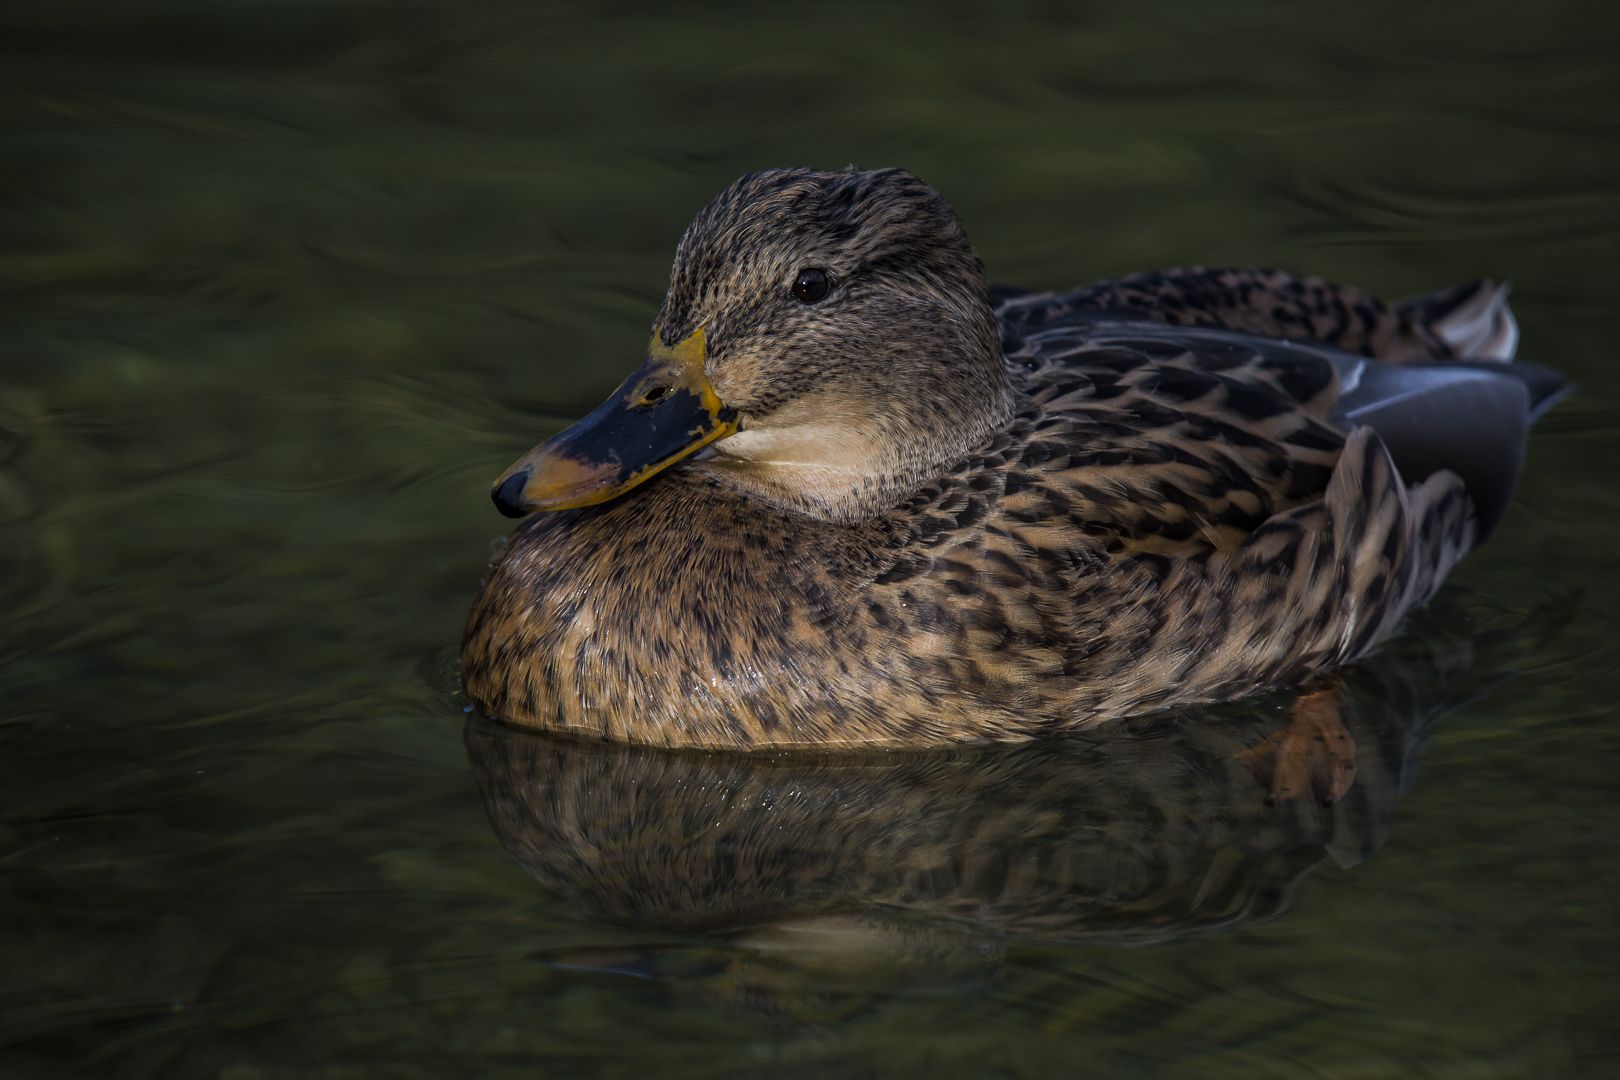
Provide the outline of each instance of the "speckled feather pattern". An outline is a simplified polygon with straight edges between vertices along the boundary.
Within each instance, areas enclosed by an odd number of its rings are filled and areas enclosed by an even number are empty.
[[[1459,479],[1445,471],[1407,488],[1372,430],[1338,431],[1330,420],[1338,379],[1326,359],[1277,339],[1304,336],[1368,355],[1411,361],[1426,347],[1418,321],[1355,291],[1267,271],[1195,270],[1136,276],[1066,294],[1018,297],[997,311],[1020,404],[1013,420],[894,510],[855,525],[786,517],[729,487],[722,470],[689,461],[609,504],[539,516],[522,525],[495,562],[469,620],[462,653],[465,688],[479,710],[515,724],[659,745],[740,748],[855,745],[923,745],[973,739],[1020,740],[1164,706],[1238,697],[1336,668],[1368,652],[1431,594],[1475,538],[1472,507]],[[1152,322],[1242,330],[1272,339],[1250,347],[1131,334],[1143,311]]]
[[[1062,294],[1031,294],[1006,302],[997,310],[1006,346],[1013,347],[1023,331],[1041,329],[1082,312],[1109,312],[1167,325],[1217,328],[1274,338],[1326,342],[1341,350],[1394,363],[1413,363],[1461,356],[1440,331],[1445,317],[1492,285],[1488,282],[1469,283],[1394,308],[1361,289],[1333,284],[1317,277],[1266,268],[1192,268],[1135,273]]]

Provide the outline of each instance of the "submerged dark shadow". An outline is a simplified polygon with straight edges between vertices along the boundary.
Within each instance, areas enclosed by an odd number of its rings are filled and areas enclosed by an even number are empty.
[[[1403,636],[1349,675],[1344,721],[1356,744],[1357,775],[1349,795],[1326,809],[1305,798],[1267,806],[1266,793],[1235,756],[1286,724],[1289,694],[1154,714],[1039,743],[909,754],[735,754],[663,751],[537,736],[474,717],[465,738],[493,828],[509,852],[543,883],[591,919],[678,932],[729,933],[718,952],[663,950],[553,958],[555,963],[685,980],[758,959],[831,978],[884,978],[939,987],[993,979],[1008,939],[1145,944],[1229,931],[1275,919],[1293,907],[1307,872],[1327,859],[1349,868],[1377,852],[1389,833],[1398,797],[1410,783],[1426,734],[1442,713],[1503,679],[1511,664],[1564,621],[1563,603],[1520,616],[1467,610],[1443,593]]]

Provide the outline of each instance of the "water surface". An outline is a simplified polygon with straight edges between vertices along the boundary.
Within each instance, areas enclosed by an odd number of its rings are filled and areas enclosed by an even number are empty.
[[[1222,3],[665,6],[129,0],[0,7],[0,957],[0,1073],[22,1077],[868,1076],[1601,1077],[1620,1071],[1620,835],[1615,463],[1620,453],[1612,321],[1620,295],[1620,21],[1607,4]],[[1365,783],[1331,815],[1260,804],[1226,750],[1277,722],[1280,699],[1163,716],[1047,746],[853,763],[791,759],[756,766],[538,742],[466,718],[455,689],[454,646],[483,565],[508,527],[487,502],[487,484],[519,454],[592,407],[638,360],[680,230],[710,195],[749,168],[908,166],[952,200],[995,280],[1056,289],[1135,269],[1200,263],[1284,265],[1402,297],[1485,274],[1513,280],[1525,357],[1568,371],[1581,390],[1539,426],[1511,515],[1407,636],[1356,676]],[[759,815],[725,804],[734,847],[648,833],[611,798],[629,780],[654,783],[669,814],[708,815],[728,792],[762,796]],[[569,790],[585,776],[605,801],[527,818],[524,792]],[[755,834],[780,812],[805,831],[773,847]],[[757,852],[752,879],[724,859]]]

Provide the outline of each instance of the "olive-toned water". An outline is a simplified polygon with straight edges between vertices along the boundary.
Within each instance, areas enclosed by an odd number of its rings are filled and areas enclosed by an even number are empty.
[[[124,0],[0,8],[0,1076],[213,1077],[759,1076],[1606,1077],[1620,1072],[1620,805],[1617,306],[1620,302],[1620,19],[1606,3],[1307,3],[610,5]],[[1566,370],[1581,388],[1538,427],[1511,515],[1408,634],[1351,679],[1359,787],[1338,807],[1268,806],[1231,754],[1277,725],[1285,698],[1151,717],[1034,747],[939,754],[738,759],[547,742],[468,717],[456,692],[454,645],[484,564],[509,525],[488,503],[487,485],[515,457],[591,407],[637,362],[678,235],[711,194],[749,168],[906,165],[951,199],[996,281],[1056,289],[1135,269],[1199,263],[1283,265],[1402,297],[1485,274],[1513,280],[1525,357]]]

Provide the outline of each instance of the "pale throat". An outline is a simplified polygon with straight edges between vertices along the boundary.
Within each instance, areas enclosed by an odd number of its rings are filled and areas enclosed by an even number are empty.
[[[941,436],[916,419],[893,416],[884,420],[872,414],[870,403],[860,399],[822,400],[794,402],[753,423],[745,415],[741,431],[710,445],[694,464],[719,479],[782,510],[832,522],[854,523],[878,517],[903,503],[915,490],[956,462],[975,435],[966,424]]]
[[[921,479],[891,436],[886,438],[876,422],[854,410],[841,409],[838,417],[829,416],[824,406],[813,408],[795,404],[774,412],[763,425],[751,426],[745,421],[742,430],[710,446],[698,465],[725,481],[782,509],[829,521],[852,522],[871,518],[897,505]]]

